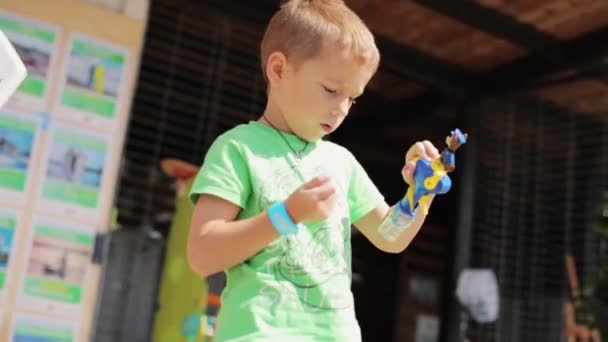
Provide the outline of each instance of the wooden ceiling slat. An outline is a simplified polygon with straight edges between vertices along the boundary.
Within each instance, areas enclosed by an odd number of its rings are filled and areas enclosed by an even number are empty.
[[[487,34],[480,32],[474,32],[466,38],[456,41],[444,50],[445,56],[456,56],[460,55],[467,58],[462,62],[465,64],[469,63],[467,68],[476,72],[484,72],[493,68],[499,65],[504,64],[526,55],[526,51],[522,48],[514,47],[509,43],[500,40],[492,45],[484,43],[488,40]],[[500,53],[497,51],[503,51]]]
[[[525,54],[526,50],[501,39],[480,31],[456,20],[414,3],[402,0],[388,0],[383,2],[384,6],[374,11],[360,13],[363,19],[376,34],[392,38],[399,43],[419,50],[426,54],[468,70],[476,72],[484,71],[500,63],[508,62]],[[485,46],[474,50],[473,46]]]
[[[608,25],[608,6],[604,6],[595,10],[591,10],[583,15],[585,16],[574,17],[555,23],[552,28],[547,28],[563,39],[572,39],[590,32],[598,28]]]
[[[608,85],[595,80],[582,80],[573,82],[536,91],[532,94],[544,100],[550,101],[556,104],[578,112],[584,115],[592,116],[604,121],[608,121]]]
[[[579,0],[575,1],[565,0],[550,1],[542,0],[513,1],[499,0],[476,0],[479,4],[490,7],[517,18],[523,22],[536,26],[540,30],[554,35],[560,39],[567,40],[577,37],[597,29],[608,24],[608,2],[601,0]]]
[[[560,71],[572,69],[578,70],[599,64],[608,54],[608,26],[571,41],[564,42],[562,48],[564,59],[564,63],[548,63],[543,59],[536,56],[528,56],[493,70],[480,77],[478,90],[486,94],[525,89],[530,83],[546,77]],[[492,83],[497,84],[490,87]]]
[[[534,25],[520,21],[516,18],[493,8],[484,6],[471,1],[418,0],[410,0],[420,5],[433,10],[440,14],[454,19],[468,26],[526,49],[532,53],[544,56],[549,60],[560,60],[559,42],[555,37],[537,29]]]
[[[506,0],[476,0],[476,2],[484,6],[490,7],[501,11],[512,16],[517,17],[524,22],[533,23],[537,22],[540,19],[549,16],[553,16],[571,7],[568,0],[559,0],[555,1],[539,0],[514,1]],[[593,3],[598,2],[597,0],[577,0],[577,6],[588,6]]]
[[[450,96],[459,96],[463,90],[463,85],[471,81],[472,75],[465,69],[455,64],[445,61],[440,60],[408,46],[402,45],[390,40],[379,37],[376,40],[379,50],[383,56],[380,67],[404,79],[415,80],[438,90]]]
[[[380,69],[374,76],[368,85],[368,88],[374,92],[381,93],[390,101],[397,102],[402,101],[407,98],[411,98],[423,92],[427,88],[415,82],[405,82],[400,78],[391,73],[384,70],[385,69]]]

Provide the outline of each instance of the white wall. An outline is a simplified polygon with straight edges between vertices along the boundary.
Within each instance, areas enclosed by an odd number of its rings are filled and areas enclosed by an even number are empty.
[[[123,14],[130,17],[144,21],[147,20],[148,9],[150,0],[79,0],[101,6],[109,10]]]

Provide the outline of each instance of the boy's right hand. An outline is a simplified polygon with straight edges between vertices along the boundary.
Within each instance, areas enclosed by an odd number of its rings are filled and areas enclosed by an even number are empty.
[[[304,221],[309,222],[318,222],[328,219],[335,206],[335,199],[336,187],[329,177],[316,177],[300,187],[284,202],[288,213],[291,218],[296,224]]]

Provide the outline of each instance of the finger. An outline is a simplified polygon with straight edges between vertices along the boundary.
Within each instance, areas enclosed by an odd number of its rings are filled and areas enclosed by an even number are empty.
[[[416,142],[408,151],[406,154],[406,162],[408,162],[412,159],[416,157],[423,157],[425,151],[425,147],[423,143],[421,142]]]
[[[321,204],[329,211],[331,212],[336,205],[336,198],[335,200],[336,195],[334,194],[323,200],[321,200]]]
[[[336,190],[336,189],[332,182],[327,182],[323,184],[322,185],[310,190],[313,194],[318,200],[324,200],[335,194]]]
[[[425,151],[426,156],[429,157],[426,159],[430,159],[433,160],[439,158],[440,156],[438,149],[429,141],[425,140],[423,143]]]
[[[328,182],[329,181],[329,177],[321,176],[319,176],[314,178],[305,184],[304,184],[303,188],[306,189],[311,189],[316,188]]]
[[[414,180],[413,174],[414,174],[415,169],[416,165],[415,163],[410,161],[411,162],[406,163],[403,169],[402,170],[402,176],[404,180],[407,184],[413,184]]]

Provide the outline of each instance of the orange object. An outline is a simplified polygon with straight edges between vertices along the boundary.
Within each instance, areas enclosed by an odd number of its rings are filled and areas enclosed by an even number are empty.
[[[208,293],[207,298],[208,296],[207,300],[208,306],[211,306],[220,307],[221,303],[221,298],[220,296],[216,294]]]
[[[181,181],[186,180],[196,175],[199,169],[199,167],[190,163],[181,160],[175,159],[163,159],[161,162],[161,168],[164,173],[169,176]]]

